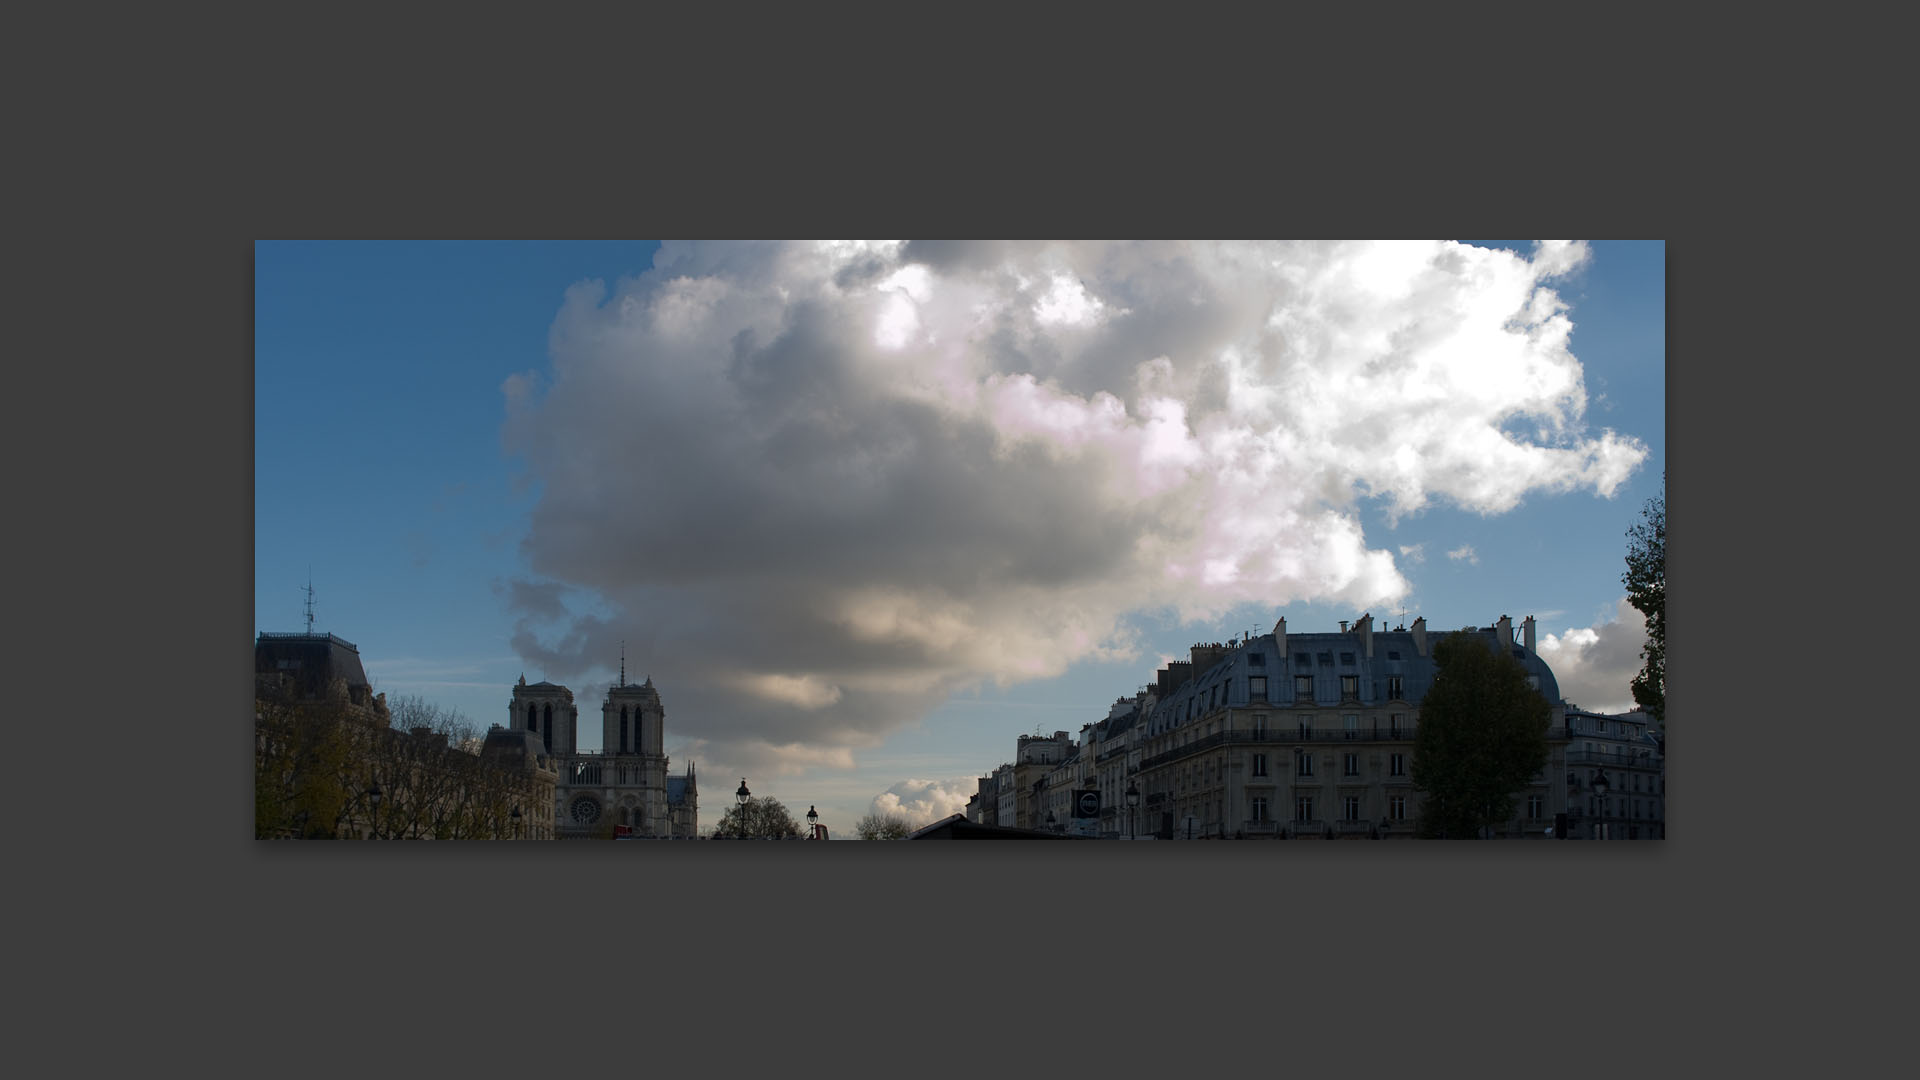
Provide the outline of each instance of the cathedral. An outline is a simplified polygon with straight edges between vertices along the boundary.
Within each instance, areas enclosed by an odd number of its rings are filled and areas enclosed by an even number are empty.
[[[623,661],[619,684],[609,687],[603,705],[601,750],[582,750],[578,743],[578,711],[569,688],[546,681],[528,684],[522,674],[512,693],[510,727],[531,732],[558,762],[554,809],[555,834],[560,838],[603,835],[610,823],[617,835],[638,838],[693,839],[697,837],[697,787],[691,765],[684,776],[667,776],[668,759],[663,750],[664,708],[650,678],[638,685],[627,684]]]

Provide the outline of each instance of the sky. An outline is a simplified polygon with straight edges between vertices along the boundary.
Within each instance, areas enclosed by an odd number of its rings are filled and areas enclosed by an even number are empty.
[[[897,811],[920,823],[956,812],[1023,734],[1080,731],[1194,644],[1271,631],[1327,632],[1360,615],[1445,629],[1536,616],[1540,648],[1570,703],[1625,712],[1645,630],[1621,588],[1627,532],[1662,486],[1665,441],[1664,242],[459,242],[259,241],[255,247],[255,631],[302,631],[311,580],[314,629],[354,641],[377,691],[425,697],[479,725],[506,724],[513,682],[549,679],[575,691],[584,748],[597,746],[600,699],[621,670],[660,689],[672,775],[697,770],[703,831],[720,818],[740,781],[847,837],[861,814]]]

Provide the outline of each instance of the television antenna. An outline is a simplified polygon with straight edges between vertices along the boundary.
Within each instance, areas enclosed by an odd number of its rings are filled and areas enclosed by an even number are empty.
[[[306,595],[305,604],[305,612],[306,634],[311,637],[313,620],[313,588],[311,582],[311,569],[309,565],[309,580],[304,590]]]

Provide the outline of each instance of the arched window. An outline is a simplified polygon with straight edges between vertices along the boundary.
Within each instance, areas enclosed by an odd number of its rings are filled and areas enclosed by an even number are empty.
[[[628,708],[622,705],[620,713],[620,750],[624,753],[629,750],[628,723]]]
[[[544,713],[544,728],[543,741],[547,749],[551,751],[552,735],[552,707],[550,703],[545,706]]]
[[[525,729],[532,731],[537,731],[536,714],[536,706],[530,703],[527,707],[525,722]]]

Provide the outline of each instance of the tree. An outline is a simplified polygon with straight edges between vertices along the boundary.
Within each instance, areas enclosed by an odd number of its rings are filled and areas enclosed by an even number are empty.
[[[770,797],[748,798],[744,806],[737,804],[726,811],[715,827],[713,837],[717,839],[799,839],[803,835],[801,826],[778,800]]]
[[[1489,647],[1481,634],[1469,629],[1443,638],[1434,649],[1437,668],[1434,683],[1421,702],[1411,770],[1412,786],[1425,794],[1420,823],[1421,836],[1477,837],[1481,827],[1497,825],[1512,818],[1516,796],[1545,768],[1548,758],[1546,735],[1551,719],[1551,703],[1528,683],[1525,670],[1516,660]]]
[[[856,823],[855,830],[860,839],[867,840],[890,839],[904,839],[915,831],[915,827],[905,816],[898,813],[881,814],[877,813],[868,813]]]
[[[1663,474],[1661,491],[1643,509],[1643,521],[1627,530],[1630,543],[1626,558],[1627,569],[1622,578],[1630,602],[1645,618],[1647,641],[1642,653],[1645,665],[1632,681],[1631,688],[1636,705],[1650,716],[1656,726],[1664,724],[1664,677],[1665,657],[1664,632],[1665,500]]]

